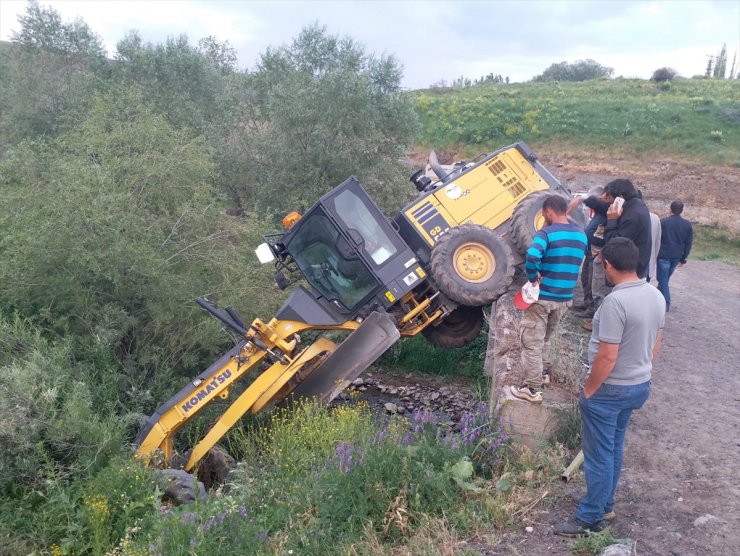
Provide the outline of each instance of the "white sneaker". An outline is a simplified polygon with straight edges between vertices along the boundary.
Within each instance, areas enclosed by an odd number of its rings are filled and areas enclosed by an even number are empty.
[[[542,392],[533,388],[526,386],[519,387],[511,386],[510,389],[511,393],[516,397],[533,403],[542,403]]]

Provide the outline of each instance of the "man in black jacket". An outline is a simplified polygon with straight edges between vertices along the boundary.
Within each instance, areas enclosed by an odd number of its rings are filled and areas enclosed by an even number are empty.
[[[670,206],[671,215],[661,220],[661,245],[657,261],[657,272],[658,288],[665,298],[667,312],[671,301],[669,287],[669,280],[676,267],[685,265],[692,246],[693,230],[691,223],[680,216],[684,207],[683,203],[679,200],[674,200]]]
[[[645,278],[647,275],[652,247],[651,224],[649,211],[631,181],[626,179],[617,179],[607,184],[605,192],[614,198],[620,197],[625,200],[620,210],[613,204],[607,213],[607,224],[604,236],[605,243],[616,237],[625,237],[633,241],[638,248],[639,256],[637,274],[639,278]]]

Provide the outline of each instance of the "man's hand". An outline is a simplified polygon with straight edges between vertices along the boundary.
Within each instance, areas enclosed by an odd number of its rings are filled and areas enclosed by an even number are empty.
[[[566,212],[566,215],[570,215],[576,207],[583,203],[581,198],[575,198],[569,202]]]
[[[619,218],[620,217],[622,213],[622,209],[621,207],[617,207],[613,204],[611,204],[608,209],[607,212],[607,219],[611,220],[615,220]]]
[[[613,344],[600,342],[599,347],[591,368],[591,372],[583,390],[584,397],[588,399],[596,392],[608,377],[615,365],[617,358],[619,348],[619,344]]]

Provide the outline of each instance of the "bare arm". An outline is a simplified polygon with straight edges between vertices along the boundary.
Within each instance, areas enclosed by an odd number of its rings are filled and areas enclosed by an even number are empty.
[[[612,344],[604,342],[600,342],[598,351],[593,362],[590,375],[583,389],[583,393],[586,398],[590,398],[595,393],[608,377],[612,371],[616,363],[619,348],[619,344]]]
[[[658,333],[657,339],[652,351],[652,360],[654,361],[656,358],[662,346],[663,336],[663,329],[660,329]]]
[[[578,206],[582,204],[583,201],[582,198],[575,198],[569,202],[566,212],[567,215],[570,215]]]

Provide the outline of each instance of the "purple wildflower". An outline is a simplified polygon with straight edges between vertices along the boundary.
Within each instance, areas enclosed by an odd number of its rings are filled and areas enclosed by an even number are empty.
[[[269,539],[268,533],[265,531],[260,531],[254,536],[256,536],[256,540],[259,542],[267,543]]]

